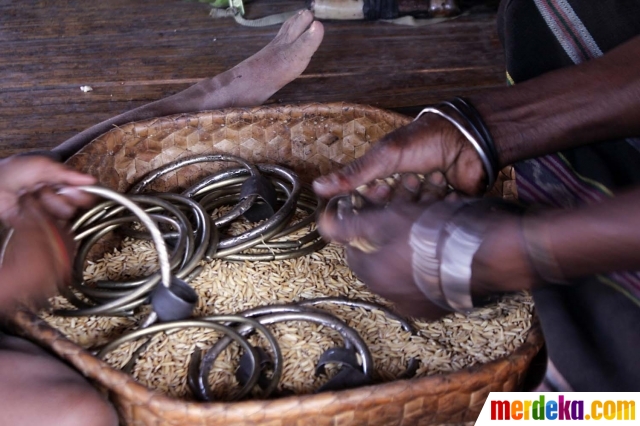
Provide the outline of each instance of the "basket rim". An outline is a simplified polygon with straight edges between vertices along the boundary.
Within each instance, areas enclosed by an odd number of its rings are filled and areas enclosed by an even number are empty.
[[[323,399],[346,401],[354,398],[360,400],[363,393],[371,394],[371,403],[375,406],[375,395],[385,399],[392,395],[405,391],[414,384],[425,390],[429,388],[435,390],[433,394],[441,393],[444,389],[451,390],[457,382],[471,381],[476,373],[492,370],[495,375],[505,374],[512,365],[520,361],[528,364],[543,346],[542,328],[535,314],[526,339],[516,350],[507,355],[486,363],[447,373],[439,373],[422,377],[398,380],[339,391],[331,391],[314,394],[295,395],[269,400],[253,400],[226,402],[201,402],[185,400],[160,393],[141,384],[131,376],[111,366],[106,362],[95,357],[89,352],[67,338],[58,330],[50,326],[34,312],[24,309],[17,312],[11,320],[27,336],[48,347],[59,356],[69,362],[89,378],[95,380],[110,392],[128,399],[135,399],[143,403],[152,402],[150,408],[160,411],[175,410],[206,410],[213,409],[216,414],[222,408],[229,417],[243,416],[256,410],[282,411],[282,407],[299,404],[302,398],[307,405],[322,405]]]

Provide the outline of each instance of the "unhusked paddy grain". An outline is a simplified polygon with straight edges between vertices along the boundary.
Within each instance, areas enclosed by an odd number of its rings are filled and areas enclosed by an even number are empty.
[[[533,302],[528,294],[516,294],[504,297],[494,304],[477,310],[467,316],[455,313],[434,321],[413,320],[419,332],[416,336],[402,330],[399,323],[389,319],[381,312],[327,304],[320,306],[338,316],[359,332],[371,350],[376,368],[375,381],[391,381],[403,372],[412,356],[421,360],[417,376],[453,371],[508,355],[524,341],[531,325]],[[200,297],[194,316],[234,313],[258,306],[328,296],[345,296],[378,303],[392,307],[391,303],[370,292],[346,265],[343,247],[331,244],[320,251],[300,258],[273,262],[233,262],[222,260],[203,262],[204,270],[191,283]],[[207,349],[217,340],[219,333],[202,329],[190,329],[155,337],[154,342],[136,363],[133,374],[136,379],[149,387],[177,397],[190,397],[186,382],[187,365],[194,348]],[[285,358],[284,373],[279,390],[308,394],[325,381],[326,377],[314,378],[315,364],[324,350],[342,343],[339,333],[319,325],[296,321],[269,326],[278,340]],[[152,243],[126,238],[120,248],[85,266],[85,280],[114,279],[151,273],[156,267],[157,258]],[[132,318],[112,317],[65,318],[43,313],[44,319],[83,347],[99,346],[136,327],[149,311],[145,308]],[[209,378],[216,394],[222,398],[238,386],[234,374],[240,352],[237,345],[230,345],[218,359]],[[123,366],[142,341],[124,345],[108,356],[107,361],[117,367]],[[69,307],[63,297],[57,297],[52,300],[53,307]],[[256,336],[251,340],[268,350],[265,340]],[[235,225],[234,233],[240,232],[249,225]],[[308,231],[301,230],[298,237]]]

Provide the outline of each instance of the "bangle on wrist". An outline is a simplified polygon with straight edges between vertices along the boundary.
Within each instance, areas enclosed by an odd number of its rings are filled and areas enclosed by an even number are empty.
[[[456,97],[452,100],[448,102],[459,110],[462,115],[467,119],[480,134],[490,160],[493,164],[496,171],[500,170],[500,164],[496,147],[492,136],[487,126],[482,117],[475,107],[467,100],[461,97]]]
[[[430,113],[438,115],[448,121],[458,129],[473,147],[478,155],[483,165],[487,179],[487,190],[490,190],[495,182],[499,169],[499,163],[496,150],[495,145],[488,129],[477,111],[467,101],[462,98],[455,98],[451,101],[447,101],[434,106],[430,106],[423,109],[413,121],[417,120],[426,113]]]
[[[415,284],[429,300],[438,306],[446,310],[452,310],[442,290],[440,279],[441,239],[443,235],[443,225],[455,212],[466,205],[461,201],[455,202],[440,202],[429,207],[412,226],[409,242],[413,252],[412,257],[413,276]]]
[[[467,313],[474,308],[471,292],[471,268],[473,259],[483,240],[489,221],[479,219],[478,209],[470,208],[461,211],[452,218],[445,226],[445,232],[447,236],[443,243],[440,270],[440,279],[443,292],[448,303],[455,311]],[[485,207],[480,205],[477,207]]]
[[[519,210],[515,205],[498,199],[490,199],[461,200],[454,202],[443,201],[430,206],[412,227],[410,235],[410,245],[412,249],[412,262],[414,283],[431,302],[447,310],[467,313],[474,308],[471,286],[471,280],[473,260],[483,240],[487,230],[494,222],[493,218],[489,217],[492,213]]]

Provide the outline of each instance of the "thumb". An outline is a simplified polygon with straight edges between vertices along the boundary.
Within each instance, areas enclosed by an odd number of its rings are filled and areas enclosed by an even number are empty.
[[[384,178],[395,172],[394,168],[398,161],[398,155],[397,151],[390,149],[381,141],[375,145],[363,156],[355,160],[340,170],[318,178],[313,183],[313,188],[317,195],[324,198],[330,198],[340,194],[348,193],[360,186],[379,178]]]
[[[326,209],[320,216],[317,223],[319,231],[324,238],[339,244],[348,245],[359,250],[370,253],[378,250],[378,245],[382,244],[379,224],[381,223],[382,210],[377,208],[371,208],[355,211],[347,197],[334,197],[327,205]]]

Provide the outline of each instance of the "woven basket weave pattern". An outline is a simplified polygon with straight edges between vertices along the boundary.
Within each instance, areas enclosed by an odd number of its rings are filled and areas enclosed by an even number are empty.
[[[20,312],[14,321],[25,335],[41,343],[72,364],[109,394],[126,425],[179,426],[267,425],[272,426],[331,425],[427,425],[463,423],[475,420],[489,392],[517,390],[531,361],[542,345],[542,337],[537,322],[532,328],[525,343],[509,357],[458,372],[343,391],[290,397],[273,400],[229,403],[196,403],[182,401],[157,394],[136,382],[129,376],[108,366],[65,338],[32,313]],[[292,168],[306,181],[348,163],[366,152],[372,143],[388,132],[409,122],[411,118],[369,107],[345,104],[328,104],[291,107],[262,107],[249,110],[227,110],[163,118],[122,126],[98,138],[69,160],[68,165],[97,177],[101,184],[124,192],[146,173],[176,159],[206,153],[226,153],[240,156],[251,162],[278,163]],[[152,189],[164,191],[188,186],[205,175],[229,165],[207,163],[189,166],[154,183]],[[515,197],[511,171],[507,170],[502,173],[497,192],[510,188],[507,198]]]
[[[229,110],[155,119],[147,122],[133,123],[113,130],[91,143],[68,161],[70,166],[96,176],[101,184],[123,192],[146,173],[176,159],[206,153],[224,153],[239,156],[255,163],[266,162],[283,164],[295,170],[303,180],[309,181],[363,155],[373,142],[392,130],[409,122],[410,118],[377,109],[341,104],[337,105],[312,105],[304,107],[257,108],[253,110]],[[219,164],[194,165],[167,176],[161,184],[152,189],[162,190],[182,188],[206,174],[225,167]]]

